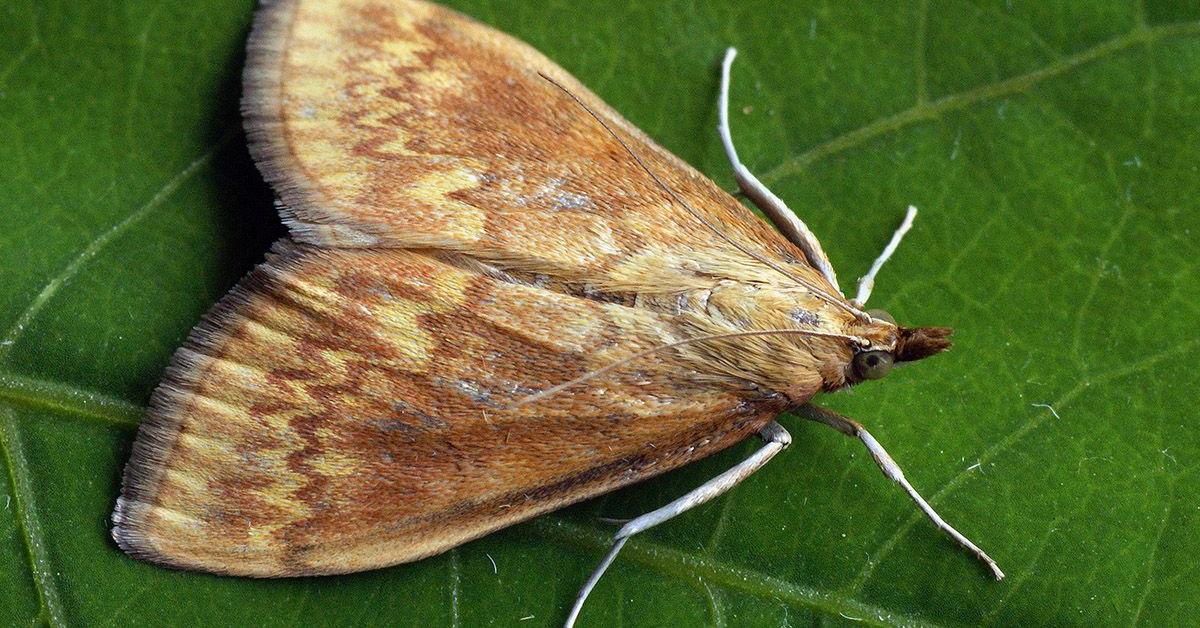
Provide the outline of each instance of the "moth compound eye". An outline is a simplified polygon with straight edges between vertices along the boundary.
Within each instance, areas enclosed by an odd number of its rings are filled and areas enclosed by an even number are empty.
[[[873,319],[886,321],[896,326],[896,321],[892,315],[886,311],[881,309],[871,309],[865,313]]]
[[[885,376],[891,369],[894,361],[893,356],[888,351],[877,350],[863,352],[856,355],[853,361],[854,368],[859,377],[865,380],[879,379]]]

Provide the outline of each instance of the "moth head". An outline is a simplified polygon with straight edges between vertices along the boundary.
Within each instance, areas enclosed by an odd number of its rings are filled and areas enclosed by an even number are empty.
[[[895,364],[919,360],[944,351],[951,346],[949,337],[954,330],[944,327],[906,327],[898,325],[890,314],[882,310],[872,310],[868,312],[872,325],[888,332],[888,336],[894,339],[893,343],[866,346],[857,349],[851,362],[851,382],[879,379],[887,375]],[[889,349],[886,344],[892,345]]]

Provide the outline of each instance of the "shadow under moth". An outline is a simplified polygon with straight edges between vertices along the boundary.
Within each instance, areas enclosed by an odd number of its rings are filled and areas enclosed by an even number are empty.
[[[573,624],[587,594],[628,537],[721,494],[762,466],[791,441],[774,417],[789,410],[861,439],[888,477],[900,483],[934,522],[1002,578],[992,559],[938,517],[861,424],[808,404],[812,396],[883,376],[894,363],[923,359],[949,347],[948,328],[899,326],[885,313],[863,309],[876,273],[911,223],[913,210],[850,300],[844,296],[822,247],[801,221],[738,161],[727,119],[731,49],[723,66],[719,129],[739,185],[775,228],[621,117],[570,75],[528,45],[450,10],[416,0],[279,0],[260,7],[249,42],[243,106],[252,155],[278,195],[280,212],[291,233],[203,319],[174,356],[138,433],[113,517],[113,538],[130,555],[167,566],[241,576],[280,577],[357,572],[426,558],[503,527],[677,468],[758,433],[765,445],[743,462],[678,500],[625,524],[568,616]]]

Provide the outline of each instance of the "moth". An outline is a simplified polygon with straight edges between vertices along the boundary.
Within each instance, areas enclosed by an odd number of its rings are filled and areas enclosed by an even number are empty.
[[[915,210],[849,300],[811,231],[737,159],[727,116],[731,50],[723,65],[719,130],[741,190],[776,227],[650,139],[558,66],[524,43],[447,9],[418,0],[277,0],[259,8],[248,46],[243,106],[251,153],[276,192],[290,235],[205,316],[173,357],[136,438],[113,517],[112,537],[129,555],[171,567],[251,577],[283,577],[354,572],[419,560],[523,520],[664,473],[758,434],[765,445],[742,463],[675,501],[627,523],[577,600],[567,624],[628,537],[721,494],[765,464],[791,441],[775,417],[789,410],[861,439],[887,476],[901,484],[935,523],[1001,577],[997,563],[937,516],[862,425],[808,403],[815,395],[884,376],[893,364],[922,359],[949,348],[948,328],[900,326],[884,313],[864,309],[877,271],[897,245]]]

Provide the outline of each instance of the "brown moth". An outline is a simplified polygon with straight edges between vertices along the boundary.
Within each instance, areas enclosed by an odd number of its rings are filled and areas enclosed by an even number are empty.
[[[139,432],[113,518],[113,538],[130,555],[168,566],[242,576],[278,577],[355,572],[422,559],[503,527],[671,470],[759,433],[767,444],[746,461],[679,500],[629,523],[575,604],[572,623],[589,589],[629,536],[730,489],[790,442],[775,416],[790,410],[862,439],[888,476],[901,483],[934,521],[1002,577],[993,560],[938,518],[869,433],[850,420],[806,404],[814,395],[882,376],[893,363],[920,359],[948,348],[948,329],[898,326],[887,315],[862,309],[875,273],[908,227],[913,211],[851,300],[844,297],[821,246],[805,226],[736,159],[725,114],[732,51],[726,58],[721,103],[721,134],[743,192],[770,217],[777,230],[681,160],[664,150],[556,65],[529,46],[455,12],[417,0],[282,0],[263,4],[250,37],[243,104],[251,151],[277,195],[290,235],[206,316],[172,360]]]

